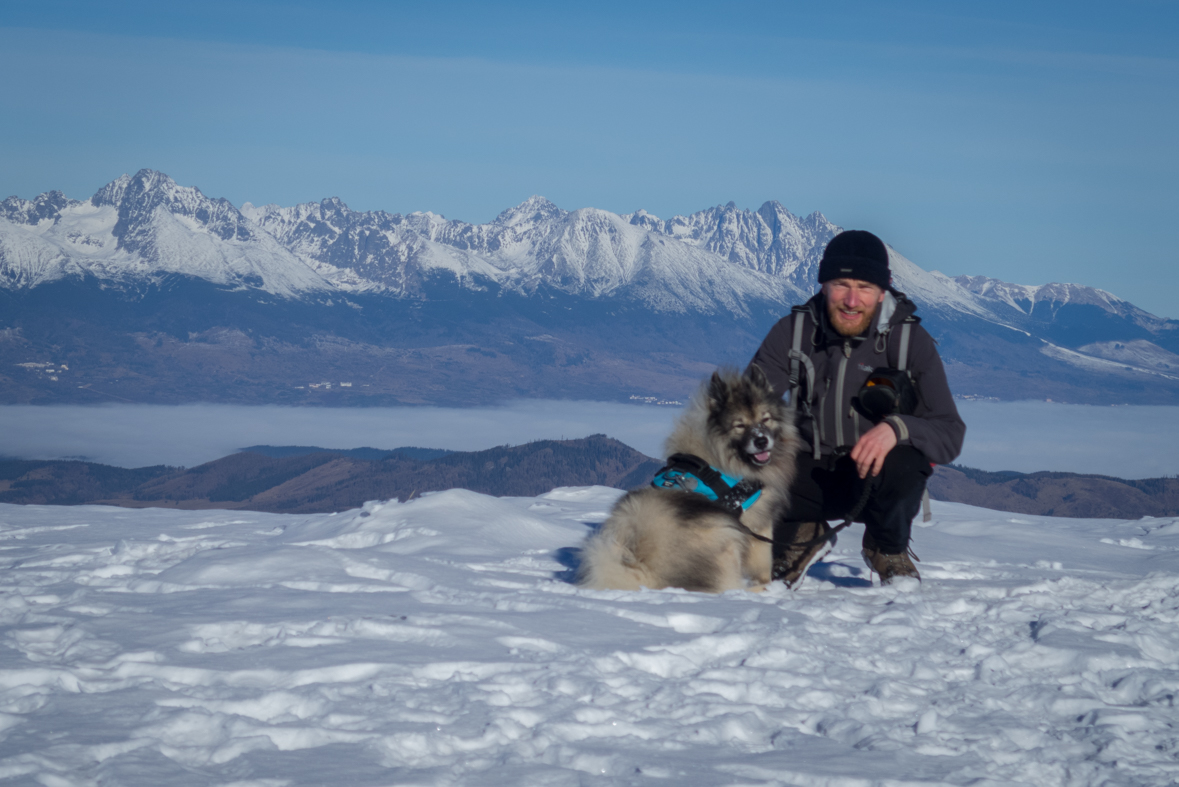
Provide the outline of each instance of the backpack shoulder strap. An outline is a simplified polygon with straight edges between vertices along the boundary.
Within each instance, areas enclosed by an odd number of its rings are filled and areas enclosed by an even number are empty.
[[[793,307],[794,321],[792,335],[792,347],[788,354],[790,365],[790,404],[811,419],[817,433],[818,423],[811,409],[809,400],[815,396],[815,371],[813,363],[809,356],[801,350],[805,327],[806,317],[810,312],[806,305]],[[807,379],[807,398],[803,399],[799,394],[802,368],[805,368]],[[816,433],[813,439],[813,455],[817,461],[820,457],[820,439]]]
[[[912,321],[906,319],[901,326],[901,330],[897,369],[906,372],[911,331],[912,325]]]
[[[913,320],[907,319],[902,323],[897,368],[901,371],[907,371],[907,365],[910,337]],[[923,522],[929,522],[932,518],[930,495],[927,487],[923,492],[921,504],[922,506]]]
[[[806,311],[805,307],[796,306],[792,311],[793,317],[792,344],[788,356],[790,360],[789,368],[791,396],[795,396],[795,392],[799,386],[801,369],[801,363],[804,357],[801,352],[801,345],[805,324]]]

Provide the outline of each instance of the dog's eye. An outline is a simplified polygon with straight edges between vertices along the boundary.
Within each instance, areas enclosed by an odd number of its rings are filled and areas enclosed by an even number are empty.
[[[746,424],[741,421],[737,421],[732,423],[731,430],[738,431],[746,429]]]

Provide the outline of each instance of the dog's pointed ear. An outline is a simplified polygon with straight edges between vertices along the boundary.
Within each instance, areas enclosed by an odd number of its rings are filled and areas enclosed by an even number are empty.
[[[751,364],[746,371],[745,375],[754,386],[762,389],[768,392],[772,392],[772,388],[766,375],[760,366],[756,364]]]
[[[709,385],[708,393],[710,409],[717,409],[729,398],[729,386],[718,372],[713,372]]]

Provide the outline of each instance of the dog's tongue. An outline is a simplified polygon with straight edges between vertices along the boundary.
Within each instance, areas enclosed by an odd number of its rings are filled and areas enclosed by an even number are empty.
[[[755,460],[759,463],[765,463],[769,461],[770,457],[770,451],[759,453],[754,455]]]

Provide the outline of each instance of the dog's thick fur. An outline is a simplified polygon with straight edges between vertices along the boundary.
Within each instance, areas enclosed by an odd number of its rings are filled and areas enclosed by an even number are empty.
[[[597,589],[682,588],[695,591],[718,592],[741,588],[762,589],[771,579],[772,547],[738,528],[738,521],[755,533],[771,539],[776,516],[786,506],[800,441],[793,423],[793,411],[773,392],[761,369],[753,365],[744,377],[732,372],[714,373],[697,392],[666,443],[667,456],[678,453],[694,454],[727,475],[759,481],[763,486],[761,497],[738,517],[699,493],[652,487],[633,489],[618,501],[604,525],[584,543],[577,581],[581,586]]]

